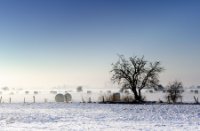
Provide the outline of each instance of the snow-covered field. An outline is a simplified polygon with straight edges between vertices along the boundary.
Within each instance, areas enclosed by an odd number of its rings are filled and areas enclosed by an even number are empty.
[[[23,104],[17,103],[19,104],[0,104],[0,130],[12,130],[10,131],[23,130],[25,131],[30,130],[39,130],[43,131],[50,130],[57,130],[61,131],[68,130],[90,130],[94,131],[103,130],[125,130],[123,131],[132,130],[180,130],[180,131],[184,130],[189,131],[189,130],[196,131],[200,130],[200,105],[139,105],[117,104],[109,104],[69,103],[71,104],[63,103],[37,103],[33,104],[29,103]]]

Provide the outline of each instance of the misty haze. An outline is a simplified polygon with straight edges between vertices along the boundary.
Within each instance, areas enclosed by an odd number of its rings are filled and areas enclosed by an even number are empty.
[[[86,131],[117,130],[131,131],[144,130],[161,130],[200,131],[200,124],[200,51],[200,2],[196,0],[175,0],[171,1],[147,0],[138,1],[134,0],[40,0],[12,0],[6,1],[0,0],[0,130],[10,131],[17,130],[21,131],[76,130]]]

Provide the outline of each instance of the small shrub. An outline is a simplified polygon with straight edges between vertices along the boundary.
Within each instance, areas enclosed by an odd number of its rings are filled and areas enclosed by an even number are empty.
[[[82,86],[78,86],[77,88],[77,92],[82,92],[83,90]]]
[[[2,90],[7,91],[10,89],[7,87],[2,87]]]
[[[175,104],[180,97],[182,101],[182,95],[181,95],[183,92],[179,90],[183,90],[183,86],[182,82],[176,81],[172,82],[174,83],[169,83],[167,87],[167,91],[168,93],[166,97],[169,104],[172,100],[173,104],[174,102]]]
[[[111,91],[109,90],[106,92],[109,94],[111,94]]]
[[[93,92],[91,91],[87,91],[87,94],[91,94]]]
[[[34,94],[38,94],[38,91],[34,91]]]

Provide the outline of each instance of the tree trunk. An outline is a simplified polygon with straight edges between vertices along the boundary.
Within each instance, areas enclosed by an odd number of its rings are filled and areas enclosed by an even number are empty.
[[[134,93],[135,99],[137,101],[141,101],[140,95],[139,97],[137,90],[135,89],[137,88],[132,88],[132,92]]]
[[[142,98],[141,89],[139,89],[139,96],[141,102],[142,100]]]

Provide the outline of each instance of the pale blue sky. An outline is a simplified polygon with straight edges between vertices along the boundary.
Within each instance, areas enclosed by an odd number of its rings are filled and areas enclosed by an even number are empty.
[[[91,87],[105,87],[110,80],[110,76],[111,64],[117,60],[117,54],[123,54],[128,57],[133,55],[144,56],[149,60],[160,60],[166,70],[161,75],[160,79],[162,84],[166,84],[170,81],[175,79],[180,80],[186,85],[196,85],[200,84],[200,61],[199,57],[200,53],[200,2],[196,0],[185,1],[175,0],[162,1],[158,0],[154,0],[150,1],[146,0],[125,1],[121,0],[44,0],[2,0],[0,3],[0,86],[23,87],[52,87],[58,85],[83,85]]]

